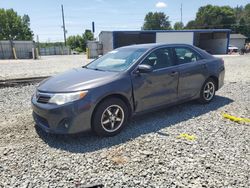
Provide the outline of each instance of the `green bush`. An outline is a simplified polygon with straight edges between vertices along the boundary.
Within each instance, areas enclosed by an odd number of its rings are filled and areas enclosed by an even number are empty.
[[[83,49],[79,47],[75,48],[74,50],[80,53],[83,52]]]

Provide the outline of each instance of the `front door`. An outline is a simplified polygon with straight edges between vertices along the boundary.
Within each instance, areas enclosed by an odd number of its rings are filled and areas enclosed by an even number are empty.
[[[132,81],[134,94],[134,98],[136,107],[136,112],[138,112],[149,109],[176,101],[177,97],[178,77],[178,73],[177,68],[173,60],[172,49],[170,48],[160,48],[150,53],[140,64],[147,64],[153,67],[153,72],[147,73],[136,73],[132,74]]]

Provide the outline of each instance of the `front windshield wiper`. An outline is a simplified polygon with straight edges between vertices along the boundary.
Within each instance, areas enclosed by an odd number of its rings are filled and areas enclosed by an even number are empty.
[[[82,68],[84,68],[98,71],[109,72],[121,72],[119,71],[111,70],[107,70],[96,68],[91,68],[86,66],[82,66]]]
[[[102,69],[96,68],[91,68],[86,66],[82,66],[82,68],[90,69],[92,70],[103,71],[107,71]]]
[[[93,68],[93,70],[102,71],[107,71],[102,69],[97,68]]]

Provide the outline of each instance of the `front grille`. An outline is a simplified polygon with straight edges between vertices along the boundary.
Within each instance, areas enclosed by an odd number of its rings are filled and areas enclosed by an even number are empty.
[[[51,97],[49,96],[45,96],[39,95],[41,96],[38,96],[37,102],[40,103],[48,103]]]
[[[48,93],[44,93],[37,91],[36,94],[36,99],[38,103],[44,103],[44,104],[48,103],[52,96],[52,94]]]

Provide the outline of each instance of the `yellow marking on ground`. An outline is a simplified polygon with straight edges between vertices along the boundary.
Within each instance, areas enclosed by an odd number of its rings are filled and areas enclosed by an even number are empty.
[[[177,137],[177,138],[181,138],[192,141],[197,139],[198,138],[194,135],[190,135],[186,133],[182,133],[178,136]]]
[[[232,121],[239,123],[250,123],[250,119],[246,118],[241,118],[234,116],[224,113],[223,114],[222,113],[223,117]]]

